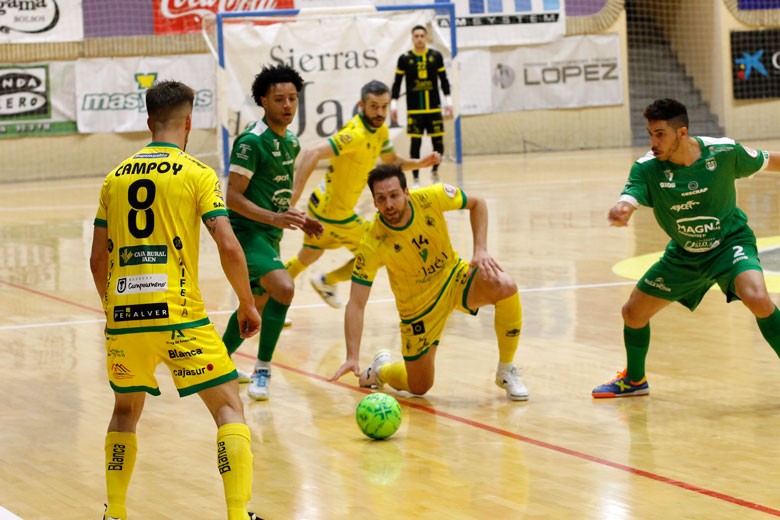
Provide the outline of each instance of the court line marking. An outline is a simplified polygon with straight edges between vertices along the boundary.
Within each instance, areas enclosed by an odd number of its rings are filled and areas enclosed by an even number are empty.
[[[0,520],[22,520],[22,519],[1,506],[0,507]]]
[[[472,427],[566,455],[609,467],[685,490],[697,493],[743,507],[780,517],[780,510],[745,500],[668,477],[636,468],[536,439],[518,434],[427,406],[412,402],[400,397],[399,402],[406,406],[428,413],[446,418]],[[342,387],[352,391],[368,394],[370,390],[357,387],[338,381],[329,381],[327,377],[275,362],[274,366],[312,379]],[[629,281],[627,282],[617,282],[536,288],[520,290],[520,292],[536,292],[598,288],[630,285],[637,282]],[[94,312],[103,313],[102,309],[93,308],[52,295],[16,284],[0,280],[0,285],[5,285]],[[0,330],[12,328],[24,328],[53,326],[49,324],[40,323],[31,325],[20,325],[0,326]],[[98,323],[105,320],[84,320],[71,322],[61,322],[57,326],[80,323]],[[241,352],[235,352],[234,355],[255,360],[255,356]],[[325,307],[325,304],[307,304],[297,308]],[[373,300],[373,303],[393,302],[393,298]],[[225,314],[234,312],[230,311],[215,311],[210,314]],[[0,516],[0,520],[22,520],[17,517],[4,518]],[[4,510],[0,507],[0,514]]]
[[[474,428],[517,440],[521,442],[622,471],[641,477],[720,500],[739,506],[766,513],[770,515],[780,517],[780,510],[749,501],[658,474],[636,468],[561,446],[508,431],[457,415],[413,402],[405,398],[396,396],[397,400],[403,405],[420,411],[445,418]],[[371,390],[358,387],[339,381],[330,381],[326,377],[276,362],[271,363],[276,367],[313,379],[365,394],[371,394]],[[241,352],[234,352],[233,356],[237,356],[253,359],[257,357]]]

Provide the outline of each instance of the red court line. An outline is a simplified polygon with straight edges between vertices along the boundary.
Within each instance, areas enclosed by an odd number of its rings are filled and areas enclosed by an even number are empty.
[[[0,280],[0,285],[4,285],[50,299],[69,305],[93,312],[104,314],[104,310],[88,306],[69,300],[23,286],[6,281]]]
[[[587,454],[511,432],[403,399],[398,400],[404,405],[428,413],[439,416],[470,426],[529,444],[619,470],[713,498],[750,509],[766,513],[773,516],[780,517],[780,510],[772,508],[674,479],[628,466]],[[8,286],[90,311],[103,314],[103,310],[87,306],[49,294],[5,281],[0,280],[0,284]],[[328,383],[328,378],[317,374],[274,362],[276,367],[313,379]],[[368,394],[369,390],[353,386],[339,381],[329,382],[353,391]],[[255,359],[255,356],[238,352],[233,354],[250,359]]]
[[[399,402],[408,407],[412,408],[499,435],[517,440],[532,445],[598,464],[609,467],[685,490],[690,491],[746,508],[766,513],[773,516],[780,517],[780,510],[745,500],[657,474],[628,466],[605,459],[498,428],[463,417],[442,411],[401,398]],[[325,382],[329,382],[327,377],[278,363],[273,361],[273,366],[310,378]],[[354,391],[367,394],[371,391],[338,381],[329,383]],[[256,358],[251,355],[238,352],[233,354],[252,359]]]

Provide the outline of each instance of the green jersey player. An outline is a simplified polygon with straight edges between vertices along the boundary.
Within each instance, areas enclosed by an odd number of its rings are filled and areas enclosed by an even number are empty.
[[[780,312],[768,295],[758,255],[755,235],[748,225],[746,214],[736,206],[736,179],[750,176],[761,170],[780,171],[780,153],[754,150],[727,138],[692,137],[688,133],[688,117],[686,107],[675,99],[659,99],[649,105],[644,112],[651,141],[651,151],[634,164],[619,201],[610,211],[608,217],[612,226],[626,226],[632,214],[640,205],[652,207],[657,222],[671,239],[662,257],[642,277],[622,309],[627,366],[615,379],[595,388],[592,393],[595,399],[649,394],[649,388],[645,374],[645,362],[650,340],[649,319],[675,300],[693,311],[711,286],[717,283],[729,302],[739,298],[755,316],[761,333],[780,356]]]
[[[298,138],[286,129],[296,114],[299,93],[303,87],[302,77],[289,66],[280,65],[265,68],[256,76],[252,86],[252,94],[256,103],[265,110],[263,119],[255,123],[236,138],[231,151],[227,198],[231,224],[245,254],[256,307],[262,316],[258,356],[254,372],[249,378],[248,396],[256,400],[267,400],[269,395],[270,363],[294,293],[294,282],[281,261],[279,245],[284,229],[300,229],[310,235],[319,236],[322,232],[322,224],[291,206],[294,164],[300,149]],[[235,312],[231,317],[222,339],[231,355],[240,345],[242,338]]]

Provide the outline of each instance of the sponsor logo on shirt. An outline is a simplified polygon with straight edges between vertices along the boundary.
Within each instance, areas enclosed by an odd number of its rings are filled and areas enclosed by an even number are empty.
[[[693,200],[690,200],[683,204],[678,204],[671,206],[670,210],[677,212],[690,210],[701,203]]]
[[[161,319],[167,319],[169,316],[167,303],[156,303],[154,304],[146,304],[119,306],[114,308],[113,315],[114,322],[120,322],[140,320]]]
[[[445,192],[450,198],[454,198],[456,196],[457,192],[457,188],[449,184],[444,183],[443,186]]]
[[[131,294],[155,292],[163,292],[167,290],[168,286],[168,277],[164,274],[148,274],[117,278],[116,294]]]
[[[709,171],[714,171],[717,167],[717,162],[714,158],[710,158],[706,160],[705,165],[706,169]]]
[[[120,267],[133,265],[148,264],[167,264],[167,245],[145,245],[143,246],[136,246],[122,247],[119,251]]]

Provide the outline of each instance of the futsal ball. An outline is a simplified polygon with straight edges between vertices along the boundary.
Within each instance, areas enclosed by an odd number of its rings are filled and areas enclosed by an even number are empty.
[[[393,397],[384,393],[372,393],[363,398],[358,405],[356,411],[356,420],[359,427],[364,434],[370,438],[375,439],[386,439],[395,433],[400,426],[402,417],[401,408],[397,400]]]

